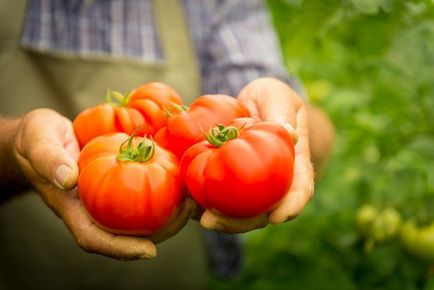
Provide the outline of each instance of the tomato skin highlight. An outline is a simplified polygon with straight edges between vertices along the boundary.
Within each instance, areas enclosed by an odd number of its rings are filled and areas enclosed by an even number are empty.
[[[118,132],[123,132],[130,135],[139,127],[137,134],[139,136],[150,136],[156,133],[162,127],[167,123],[167,114],[174,110],[173,104],[182,105],[181,98],[174,89],[165,84],[156,82],[146,83],[132,90],[128,96],[117,96],[121,99],[116,103],[109,101],[84,110],[74,119],[73,124],[74,132],[81,148],[92,139],[103,134]]]
[[[180,174],[178,159],[171,153],[155,144],[155,152],[152,158],[146,162],[130,161],[121,161],[117,159],[120,146],[130,137],[124,133],[114,133],[97,137],[86,144],[80,154],[78,163],[80,172],[78,183],[78,189],[80,197],[87,211],[93,220],[102,228],[112,233],[142,236],[148,236],[165,226],[173,216],[176,209],[184,199],[185,193],[182,189],[182,182]],[[132,142],[136,147],[144,138],[134,137]]]
[[[216,210],[228,216],[239,218],[252,217],[269,211],[275,207],[288,191],[292,182],[295,153],[292,139],[287,131],[280,125],[270,122],[259,122],[252,124],[245,123],[239,131],[238,137],[228,141],[220,147],[216,147],[205,141],[196,144],[186,151],[181,161],[181,171],[191,196],[204,208]],[[239,126],[243,122],[235,121]]]
[[[218,124],[228,125],[236,118],[249,116],[247,109],[236,99],[226,95],[217,94],[219,95],[205,95],[198,98],[192,103],[188,110],[184,111],[179,111],[170,116],[166,125],[155,134],[155,140],[163,147],[174,153],[180,159],[185,151],[194,144],[204,139],[203,133]]]

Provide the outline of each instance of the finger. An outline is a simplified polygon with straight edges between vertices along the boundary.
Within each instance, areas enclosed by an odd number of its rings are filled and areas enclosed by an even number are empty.
[[[66,150],[76,163],[77,163],[80,151],[79,145],[73,130],[72,124],[69,120],[65,118],[67,123],[66,125],[68,128],[66,131],[64,145],[65,150]]]
[[[214,230],[223,232],[228,233],[242,233],[265,227],[268,223],[266,215],[259,215],[251,218],[239,219],[233,218],[215,213],[211,210],[206,210],[202,216],[200,222],[203,227],[210,230]]]
[[[245,105],[252,117],[262,120],[276,122],[280,124],[286,128],[293,138],[295,144],[297,140],[296,128],[298,126],[296,118],[296,114],[303,105],[303,100],[299,97],[295,91],[291,89],[288,85],[276,79],[270,78],[261,78],[250,83],[242,89],[238,97],[239,101]]]
[[[70,230],[79,246],[87,252],[96,253],[121,260],[149,259],[155,257],[157,253],[156,246],[149,240],[145,238],[129,236],[117,235],[107,232],[101,229],[94,223],[90,219],[87,213],[83,207],[80,201],[77,197],[73,197],[71,192],[65,193],[66,204],[62,213],[62,217],[65,223]]]
[[[301,213],[308,203],[312,197],[314,192],[313,183],[309,183],[309,181],[302,177],[294,179],[295,183],[290,191],[283,199],[278,207],[269,214],[268,218],[268,222],[272,224],[278,224],[295,218]]]
[[[295,113],[303,103],[300,97],[285,83],[273,78],[261,78],[251,82],[243,88],[238,97],[239,101],[245,104],[246,107],[254,113],[257,114],[264,120],[272,121],[280,123],[289,122],[292,126],[296,126]]]
[[[29,161],[32,167],[40,176],[49,181],[61,189],[72,189],[76,184],[78,176],[78,167],[76,161],[78,154],[78,146],[74,137],[71,123],[65,118],[51,110],[40,109],[32,112],[25,118],[23,127],[18,141],[17,152]]]
[[[197,205],[191,198],[187,198],[179,209],[177,213],[172,219],[170,223],[159,231],[150,237],[150,240],[154,242],[154,243],[158,243],[163,241],[173,236],[177,233],[188,223],[189,219],[196,215]]]
[[[295,117],[295,114],[300,106],[299,100],[300,99],[293,90],[288,87],[287,85],[280,82],[278,82],[274,85],[269,87],[264,94],[264,98],[262,98],[260,103],[258,104],[261,108],[261,114],[263,119],[267,121],[271,121],[276,122],[280,124],[287,122],[295,128],[297,125]]]
[[[313,169],[310,158],[310,153],[308,135],[308,125],[307,112],[303,106],[297,113],[296,117],[298,126],[297,131],[299,138],[298,142],[295,148],[294,179],[290,190],[279,204],[279,206],[269,214],[268,219],[270,223],[277,224],[294,218],[298,216],[313,196],[314,188],[314,176]]]
[[[312,164],[311,164],[309,155],[303,145],[305,142],[303,137],[296,146],[296,154],[294,168],[295,169],[294,174],[293,182],[290,190],[280,202],[278,207],[269,214],[268,221],[273,224],[278,224],[294,218],[300,214],[312,197],[314,192],[314,177]]]
[[[282,125],[285,129],[290,135],[293,141],[294,145],[296,145],[299,139],[298,134],[296,130],[290,123],[286,122],[283,124]]]
[[[258,105],[262,106],[261,112],[262,114],[262,118],[267,121],[275,122],[283,126],[291,136],[295,145],[298,141],[298,129],[300,125],[297,119],[297,115],[303,104],[300,97],[291,89],[285,85],[279,86],[273,86],[268,93],[272,94],[272,97],[270,97],[265,101]]]

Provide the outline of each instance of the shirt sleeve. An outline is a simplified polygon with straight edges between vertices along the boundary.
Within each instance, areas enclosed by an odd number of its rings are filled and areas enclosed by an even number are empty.
[[[261,77],[275,77],[286,82],[301,95],[305,95],[298,80],[289,74],[283,62],[280,46],[267,8],[262,0],[232,0],[230,1],[217,1],[207,7],[200,7],[202,1],[197,1],[190,9],[189,19],[193,37],[199,58],[199,62],[202,75],[202,92],[207,93],[222,93],[237,97],[239,92],[248,82]],[[192,11],[201,11],[200,16]],[[203,1],[208,3],[212,1]]]

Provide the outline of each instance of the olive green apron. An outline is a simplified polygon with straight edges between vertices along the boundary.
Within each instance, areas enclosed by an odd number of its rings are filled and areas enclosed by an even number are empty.
[[[26,6],[25,0],[16,1],[0,0],[0,89],[0,113],[6,115],[21,115],[35,108],[46,107],[52,108],[71,118],[83,109],[101,102],[107,86],[125,93],[143,82],[160,81],[172,86],[188,101],[198,96],[199,80],[197,66],[182,9],[176,0],[154,0],[154,8],[160,41],[163,49],[164,61],[151,63],[110,57],[80,56],[57,52],[43,52],[21,47],[19,42]],[[0,289],[187,289],[204,289],[207,282],[207,266],[202,238],[197,223],[191,222],[175,237],[158,245],[159,254],[156,259],[127,262],[122,262],[95,254],[89,254],[80,249],[62,222],[43,203],[37,194],[29,193],[11,199],[0,206]]]

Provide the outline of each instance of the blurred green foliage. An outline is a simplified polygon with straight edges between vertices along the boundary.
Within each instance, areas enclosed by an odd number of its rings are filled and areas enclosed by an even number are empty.
[[[412,220],[421,226],[434,222],[434,0],[400,1],[396,0],[270,0],[268,2],[281,43],[288,68],[303,81],[311,102],[325,109],[335,124],[338,134],[334,152],[322,179],[318,182],[314,198],[300,217],[289,223],[252,232],[246,235],[247,257],[244,274],[237,281],[214,281],[212,289],[313,289],[346,289],[434,289],[434,263],[414,256],[403,247],[399,234],[389,240],[373,242],[361,235],[356,224],[357,210],[365,204],[369,204],[381,210],[389,206],[398,210],[404,222]],[[431,246],[434,252],[434,232]]]

